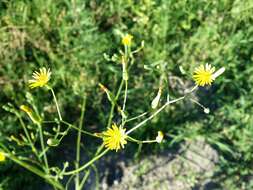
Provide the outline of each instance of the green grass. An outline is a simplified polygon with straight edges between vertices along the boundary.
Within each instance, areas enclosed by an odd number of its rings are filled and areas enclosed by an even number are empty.
[[[252,61],[253,43],[253,17],[252,13],[253,4],[252,0],[222,0],[218,1],[202,0],[198,1],[194,0],[143,0],[139,1],[129,0],[55,0],[2,0],[0,4],[0,85],[1,89],[0,100],[1,106],[9,102],[17,107],[32,100],[27,98],[31,94],[39,110],[44,112],[47,117],[53,119],[56,111],[52,105],[51,96],[43,90],[32,90],[28,89],[27,83],[33,71],[43,66],[51,68],[53,74],[51,81],[62,108],[64,118],[77,124],[83,95],[85,92],[88,96],[86,116],[86,125],[90,131],[100,131],[105,128],[104,124],[109,114],[109,103],[98,86],[99,81],[113,91],[119,85],[121,74],[121,65],[105,60],[103,54],[111,56],[121,47],[121,33],[131,33],[134,37],[133,49],[137,47],[144,41],[145,45],[144,49],[138,53],[130,73],[129,83],[130,87],[127,112],[133,116],[150,109],[150,103],[155,96],[160,84],[164,89],[162,101],[166,100],[166,94],[169,93],[171,98],[179,96],[184,88],[193,85],[191,75],[194,68],[200,64],[209,63],[218,68],[222,66],[226,67],[226,72],[209,88],[201,89],[196,96],[207,107],[211,110],[209,115],[204,114],[202,109],[188,102],[173,105],[147,125],[135,133],[136,138],[150,138],[155,135],[158,129],[166,132],[166,143],[155,149],[171,149],[176,145],[188,139],[193,139],[201,135],[219,151],[220,159],[216,180],[220,182],[224,189],[252,189],[253,155],[253,121],[252,117],[253,71]],[[13,134],[17,136],[21,130],[16,117],[1,109],[0,134],[0,141],[6,142],[5,137]],[[27,173],[27,178],[15,179],[15,172],[8,172],[8,180],[4,177],[0,177],[1,189],[15,189],[26,180],[32,179]],[[1,172],[20,170],[8,162],[0,166]],[[133,146],[130,151],[137,152],[137,147]],[[55,153],[50,152],[52,159]]]

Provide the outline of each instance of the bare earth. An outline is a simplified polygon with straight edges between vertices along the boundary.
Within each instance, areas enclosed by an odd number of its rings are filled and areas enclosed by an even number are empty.
[[[215,165],[218,161],[218,155],[216,151],[201,138],[187,143],[186,143],[176,155],[173,155],[169,153],[163,153],[159,155],[153,155],[145,157],[138,163],[126,165],[124,161],[119,162],[116,167],[104,170],[106,174],[102,178],[102,182],[99,189],[108,190],[184,190],[209,190],[220,189],[211,179],[215,171]],[[112,184],[108,184],[108,179],[115,170],[120,171],[114,179],[110,179]]]

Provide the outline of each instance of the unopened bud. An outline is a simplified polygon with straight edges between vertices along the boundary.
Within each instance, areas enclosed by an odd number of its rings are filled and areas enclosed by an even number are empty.
[[[152,109],[158,108],[157,107],[159,103],[162,91],[162,90],[160,87],[159,90],[156,96],[153,100],[151,104]]]
[[[112,102],[113,101],[112,94],[110,92],[103,84],[99,83],[100,88],[106,93],[108,100]]]
[[[204,113],[209,114],[210,113],[210,109],[208,108],[204,108]]]
[[[215,72],[212,76],[213,80],[217,78],[219,76],[225,72],[225,68],[223,67],[221,68]]]
[[[51,138],[47,140],[47,144],[50,146],[58,146],[59,144],[59,140],[57,139],[53,139]]]
[[[34,116],[32,109],[27,106],[23,105],[22,106],[21,104],[20,109],[25,112],[34,123],[39,123],[39,119]]]
[[[157,134],[156,141],[157,143],[161,143],[164,137],[164,134],[160,131],[158,131],[158,136]]]

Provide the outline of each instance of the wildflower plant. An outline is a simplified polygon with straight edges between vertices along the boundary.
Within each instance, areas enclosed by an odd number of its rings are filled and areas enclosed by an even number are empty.
[[[57,117],[52,121],[47,121],[42,114],[37,110],[36,105],[21,105],[20,109],[16,109],[13,105],[9,104],[3,107],[8,111],[16,115],[19,120],[24,133],[21,139],[17,137],[11,136],[9,140],[17,143],[21,146],[29,147],[33,155],[20,156],[17,151],[13,151],[11,147],[6,144],[0,143],[0,161],[2,162],[8,159],[14,162],[41,177],[55,189],[63,190],[68,188],[69,184],[74,183],[76,190],[82,190],[94,162],[98,160],[108,152],[113,151],[117,152],[121,150],[131,142],[140,144],[159,143],[166,141],[166,135],[157,126],[157,136],[152,139],[147,139],[141,140],[134,138],[134,132],[151,120],[161,112],[168,106],[183,100],[187,99],[195,103],[199,106],[203,108],[204,112],[209,113],[210,110],[195,100],[191,98],[190,94],[197,90],[199,86],[211,85],[214,80],[226,70],[222,68],[215,72],[215,68],[208,64],[199,66],[194,72],[193,79],[196,85],[186,91],[183,96],[173,99],[167,98],[167,101],[159,107],[159,103],[161,98],[164,94],[161,86],[156,96],[150,105],[152,111],[143,113],[136,116],[130,116],[126,111],[128,106],[127,102],[128,98],[129,88],[128,83],[131,79],[130,73],[131,67],[135,62],[134,55],[144,48],[144,43],[138,48],[132,51],[133,36],[129,34],[125,34],[122,39],[123,48],[116,57],[112,58],[106,56],[109,60],[120,63],[122,72],[121,81],[117,89],[115,95],[106,85],[99,83],[98,85],[105,94],[111,106],[107,122],[102,130],[95,133],[82,129],[85,114],[85,110],[87,99],[87,93],[83,97],[83,102],[82,106],[79,126],[76,126],[64,120],[54,89],[50,85],[50,80],[53,80],[53,72],[51,73],[50,69],[42,68],[34,72],[31,80],[29,80],[29,88],[36,90],[41,90],[38,88],[46,88],[50,92],[57,111]],[[76,158],[74,164],[67,161],[63,163],[61,168],[52,165],[48,160],[48,151],[60,145],[64,137],[71,131],[70,129],[76,130],[77,134],[76,145]],[[80,163],[81,151],[81,138],[86,135],[100,139],[101,144],[94,153],[91,159],[85,163]],[[50,123],[57,125],[57,126],[50,135],[44,135],[49,133],[44,126]],[[27,116],[36,128],[32,129],[27,126],[22,118]],[[116,109],[122,118],[117,124],[114,117]],[[132,126],[128,124],[138,119],[141,119],[141,121]],[[69,177],[68,182],[64,184],[63,179]],[[119,100],[122,94],[122,101]]]

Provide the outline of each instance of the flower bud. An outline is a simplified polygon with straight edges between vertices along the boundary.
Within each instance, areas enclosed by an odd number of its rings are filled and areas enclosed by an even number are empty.
[[[152,109],[156,109],[159,103],[162,91],[162,90],[160,87],[159,90],[156,96],[153,100],[151,104]]]
[[[221,68],[212,75],[213,81],[215,79],[222,74],[223,74],[224,71],[225,73],[225,68],[223,67]]]
[[[208,108],[204,108],[204,113],[209,114],[210,113],[210,109]]]
[[[50,138],[47,140],[47,144],[50,146],[58,146],[60,142],[59,141],[58,139],[54,139]]]
[[[25,112],[34,123],[39,123],[39,119],[34,116],[32,109],[27,106],[23,105],[22,106],[21,104],[20,109]]]
[[[158,131],[158,136],[157,134],[156,141],[157,143],[161,143],[164,137],[164,134],[160,131]]]

